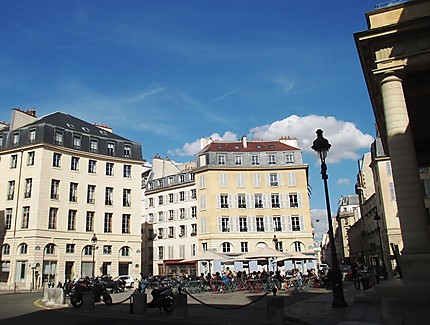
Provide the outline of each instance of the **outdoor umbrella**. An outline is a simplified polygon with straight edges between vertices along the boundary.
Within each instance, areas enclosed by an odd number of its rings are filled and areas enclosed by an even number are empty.
[[[306,260],[317,259],[313,256],[309,256],[304,254],[300,252],[286,252],[285,254],[284,252],[282,257],[278,257],[274,262],[280,262],[288,260]]]
[[[180,263],[185,263],[203,261],[207,261],[209,264],[209,274],[210,272],[210,261],[217,260],[226,260],[230,258],[230,257],[224,254],[213,251],[205,251],[198,253],[198,254],[182,260]]]
[[[258,260],[265,259],[267,262],[267,267],[269,267],[269,259],[272,258],[282,257],[285,256],[283,253],[267,246],[263,247],[260,247],[256,248],[256,250],[242,254],[243,255],[241,255],[237,257],[241,259],[245,258],[249,260]]]

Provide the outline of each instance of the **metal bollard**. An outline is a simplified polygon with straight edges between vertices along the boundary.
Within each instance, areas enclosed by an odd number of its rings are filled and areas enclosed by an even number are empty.
[[[137,315],[141,315],[146,314],[147,310],[147,294],[145,293],[134,293],[133,296],[133,314]]]
[[[175,293],[177,294],[173,294],[173,316],[181,318],[187,318],[188,311],[187,300],[187,295],[183,293]]]
[[[268,296],[267,299],[267,310],[268,324],[283,324],[284,322],[284,300],[282,296]]]

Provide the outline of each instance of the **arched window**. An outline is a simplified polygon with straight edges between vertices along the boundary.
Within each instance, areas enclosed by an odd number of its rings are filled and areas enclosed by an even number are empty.
[[[10,245],[8,244],[4,244],[2,248],[2,255],[9,255],[10,253]]]
[[[55,244],[50,243],[52,244],[47,244],[45,248],[45,254],[47,255],[51,255],[55,254]]]
[[[21,245],[20,243],[19,250],[20,254],[27,254],[28,249],[28,245],[26,243],[22,243]]]
[[[126,246],[125,246],[123,247],[122,247],[120,252],[121,256],[130,256],[130,248]]]
[[[292,246],[294,251],[297,252],[301,252],[303,250],[304,246],[304,244],[302,242],[296,241],[294,242],[293,242]]]
[[[231,244],[228,242],[223,242],[221,245],[222,252],[225,253],[231,252]]]

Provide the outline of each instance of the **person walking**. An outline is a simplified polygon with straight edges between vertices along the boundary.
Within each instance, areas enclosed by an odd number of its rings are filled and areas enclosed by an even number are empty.
[[[351,273],[355,288],[356,289],[361,289],[360,280],[358,272],[358,266],[356,262],[353,262],[351,266]]]

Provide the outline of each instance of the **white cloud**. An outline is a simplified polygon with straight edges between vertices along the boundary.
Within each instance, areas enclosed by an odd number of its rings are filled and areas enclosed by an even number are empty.
[[[339,121],[334,117],[311,115],[301,117],[296,115],[292,115],[282,120],[273,122],[273,123],[252,128],[249,132],[250,139],[277,140],[284,136],[288,136],[297,138],[299,147],[303,152],[314,153],[311,147],[316,137],[316,130],[321,128],[324,132],[324,136],[331,144],[330,154],[328,155],[327,162],[332,163],[336,163],[345,160],[357,160],[359,157],[356,151],[365,148],[369,148],[373,138],[371,135],[362,133],[352,122]],[[200,138],[192,143],[186,143],[181,149],[177,149],[171,152],[181,156],[191,156],[196,154],[200,149]],[[217,133],[212,134],[212,139],[223,141],[237,141],[237,135],[228,130],[222,137]]]
[[[340,185],[349,185],[351,184],[351,180],[347,178],[340,178],[339,180],[338,178],[337,184]]]
[[[181,149],[177,149],[172,151],[169,151],[169,154],[177,155],[182,156],[192,156],[196,154],[202,149],[200,139],[197,140],[191,143],[186,143]],[[209,137],[216,141],[237,141],[237,135],[229,131],[226,131],[222,137],[218,133],[214,133],[211,135]]]
[[[272,140],[276,140],[283,136],[289,136],[297,138],[300,149],[305,152],[314,152],[311,148],[313,142],[316,138],[316,130],[321,128],[324,132],[323,136],[331,143],[330,154],[327,159],[327,162],[335,163],[344,160],[355,160],[359,158],[357,150],[370,147],[373,137],[368,134],[364,134],[351,122],[338,121],[335,117],[331,117],[312,115],[301,117],[296,115],[292,115],[282,120],[276,121],[270,124],[255,127],[250,130],[250,136],[255,139]]]

